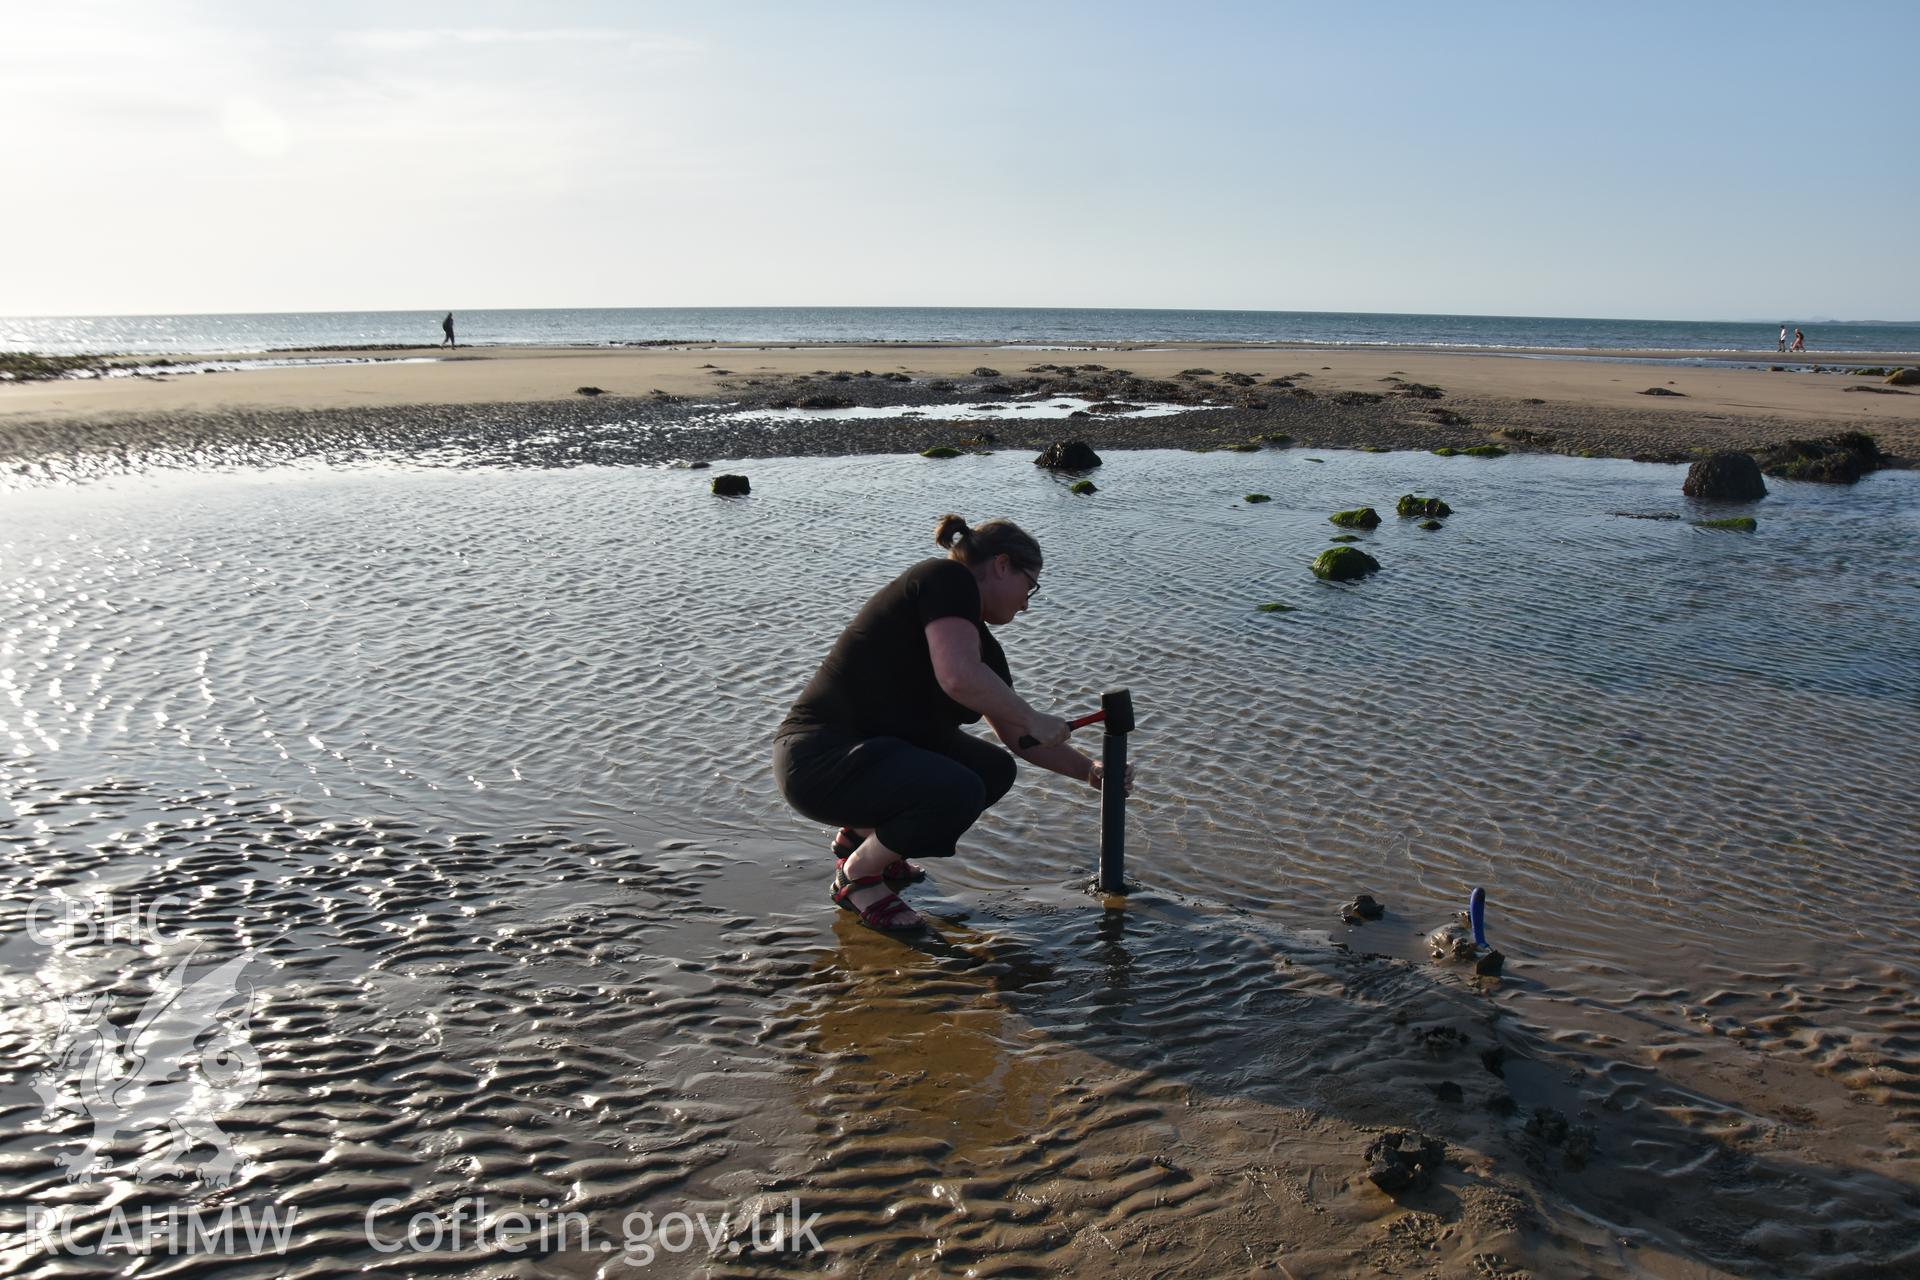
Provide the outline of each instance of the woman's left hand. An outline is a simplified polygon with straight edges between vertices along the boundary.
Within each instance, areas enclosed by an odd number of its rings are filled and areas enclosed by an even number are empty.
[[[1103,790],[1104,766],[1100,761],[1091,761],[1087,780],[1088,784],[1097,790]],[[1124,794],[1130,796],[1133,792],[1135,777],[1135,768],[1130,762],[1126,767],[1124,783]]]

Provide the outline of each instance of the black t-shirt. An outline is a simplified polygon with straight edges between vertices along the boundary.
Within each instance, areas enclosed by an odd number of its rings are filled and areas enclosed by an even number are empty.
[[[1004,652],[981,619],[981,598],[973,573],[962,563],[948,559],[929,559],[908,570],[874,595],[845,629],[782,724],[781,733],[824,727],[846,728],[862,737],[893,736],[917,742],[962,724],[977,722],[982,716],[949,698],[937,681],[924,628],[945,616],[969,619],[979,631],[982,661],[1011,686],[1012,682]]]

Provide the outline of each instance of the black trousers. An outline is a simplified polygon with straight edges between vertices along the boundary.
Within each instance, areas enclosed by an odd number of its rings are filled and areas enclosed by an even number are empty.
[[[826,728],[779,736],[774,751],[775,774],[783,795],[798,812],[819,822],[874,830],[884,846],[909,858],[952,857],[958,837],[1009,790],[1018,771],[1013,755],[955,727],[918,744],[896,737],[861,738],[844,730]]]

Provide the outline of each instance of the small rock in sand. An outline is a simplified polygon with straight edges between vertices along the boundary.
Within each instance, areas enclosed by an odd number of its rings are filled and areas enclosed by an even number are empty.
[[[1368,1177],[1381,1190],[1392,1195],[1426,1186],[1434,1172],[1441,1168],[1446,1152],[1445,1144],[1439,1140],[1417,1132],[1401,1130],[1384,1134],[1369,1144],[1362,1157],[1368,1162]]]
[[[1590,1160],[1597,1149],[1597,1131],[1590,1125],[1576,1125],[1569,1128],[1563,1152],[1563,1160],[1568,1168],[1577,1169],[1584,1167]]]
[[[1435,928],[1427,937],[1430,954],[1436,960],[1466,961],[1475,959],[1479,952],[1465,923],[1451,922]]]
[[[1526,1123],[1525,1129],[1527,1133],[1539,1137],[1549,1145],[1557,1146],[1567,1139],[1569,1127],[1565,1115],[1550,1107],[1540,1107],[1535,1109]]]
[[[1384,907],[1369,895],[1364,893],[1358,895],[1341,908],[1341,916],[1346,923],[1353,924],[1382,918],[1385,913]]]

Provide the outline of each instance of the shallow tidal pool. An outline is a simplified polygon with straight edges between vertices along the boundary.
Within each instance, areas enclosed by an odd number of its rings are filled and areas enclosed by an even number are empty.
[[[1595,1055],[1593,1100],[1631,1113],[1651,1071],[1742,1114],[1786,1107],[1836,1134],[1805,1194],[1830,1219],[1886,1228],[1920,1152],[1920,846],[1920,475],[1883,471],[1848,489],[1774,481],[1751,535],[1692,525],[1727,512],[1680,497],[1681,467],[1542,457],[1484,459],[1288,449],[1250,453],[1110,452],[1084,497],[1016,451],[941,461],[885,456],[723,462],[712,470],[319,468],[146,476],[5,494],[0,524],[0,783],[12,807],[0,949],[11,1007],[112,984],[125,959],[88,946],[51,960],[22,936],[25,903],[53,888],[90,891],[183,875],[208,910],[201,927],[300,951],[355,990],[303,990],[289,1036],[355,1006],[391,1044],[415,1008],[438,1008],[436,1053],[479,1052],[511,1010],[448,976],[573,946],[579,989],[606,993],[630,964],[658,991],[750,1013],[762,1049],[796,1018],[782,985],[822,971],[819,931],[846,929],[826,900],[825,834],[785,810],[769,775],[770,734],[859,602],[922,556],[941,512],[1019,520],[1046,548],[1043,594],[1001,637],[1023,695],[1062,716],[1093,710],[1104,687],[1130,687],[1138,715],[1128,873],[1173,915],[1125,926],[1084,891],[1099,844],[1094,793],[1031,770],[970,835],[923,901],[1016,977],[997,980],[1022,1028],[981,1031],[998,1093],[954,1149],[984,1161],[1029,1111],[1038,1125],[1068,1075],[1002,1076],[1028,1036],[1099,1047],[1124,1031],[1055,997],[1079,970],[1108,974],[1118,946],[1140,990],[1180,1001],[1181,977],[1269,964],[1271,948],[1348,948],[1426,964],[1423,937],[1483,885],[1508,975],[1473,996],[1539,1043]],[[742,1135],[784,1105],[769,1094],[692,1124],[726,1156],[672,1155],[681,1171],[787,1167]],[[1329,514],[1366,504],[1383,522],[1356,542],[1383,566],[1360,583],[1323,584],[1307,568],[1337,533]],[[1288,1014],[1235,987],[1207,1005],[1207,976],[1191,991],[1213,1022],[1182,1043],[1276,1035]],[[1748,1266],[1760,1244],[1691,1240],[1678,1225],[1658,1237],[1677,1256]],[[812,1019],[805,1053],[851,1053],[864,1033],[827,1015]],[[1402,493],[1443,498],[1455,511],[1436,532],[1393,514]],[[1804,1274],[1895,1254],[1813,1241]],[[1657,1174],[1685,1164],[1676,1139],[1615,1157]],[[569,1121],[583,1145],[633,1131],[590,1107]],[[1388,906],[1381,923],[1343,926],[1337,904],[1363,890]],[[965,1020],[913,1029],[921,1052],[948,1053]],[[751,497],[715,499],[707,484],[721,470],[750,475]],[[9,1123],[5,1151],[47,1151],[47,1133]],[[682,904],[695,885],[766,883],[711,895],[712,913]],[[23,1017],[9,1046],[30,1054],[49,1027]],[[621,859],[667,842],[706,860]],[[661,1023],[654,1070],[688,1049]],[[728,996],[725,958],[737,954],[753,982]],[[1596,1221],[1625,1210],[1571,1196]],[[1312,1052],[1268,1049],[1304,1071]],[[769,1049],[767,1071],[806,1070]],[[913,1233],[869,1223],[870,1242]]]

